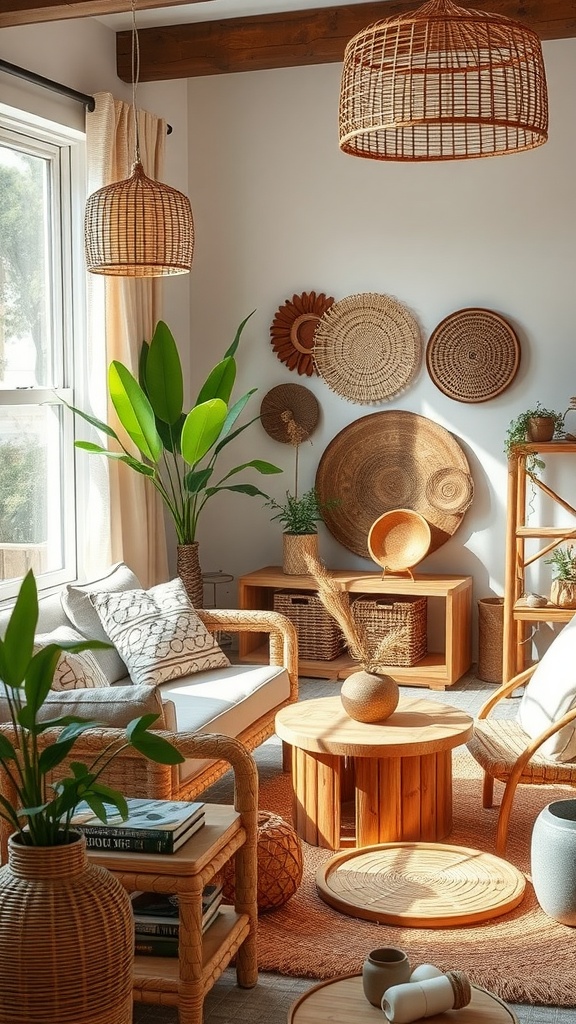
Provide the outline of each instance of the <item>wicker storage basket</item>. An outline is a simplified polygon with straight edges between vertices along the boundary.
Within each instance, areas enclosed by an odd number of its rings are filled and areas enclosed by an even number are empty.
[[[352,602],[352,611],[355,621],[366,630],[369,643],[372,649],[380,642],[385,634],[397,630],[402,630],[401,636],[391,643],[390,652],[382,658],[382,665],[413,666],[427,654],[427,599],[423,597],[405,597],[401,599],[388,595],[380,595],[376,597],[369,595],[361,595]]]
[[[291,620],[297,629],[299,657],[320,660],[333,660],[345,651],[345,643],[337,624],[324,607],[320,599],[316,594],[291,590],[279,590],[274,593],[274,610],[283,614]]]
[[[495,683],[501,683],[503,679],[503,638],[504,616],[504,599],[499,597],[478,599],[478,656],[477,675],[480,680]]]

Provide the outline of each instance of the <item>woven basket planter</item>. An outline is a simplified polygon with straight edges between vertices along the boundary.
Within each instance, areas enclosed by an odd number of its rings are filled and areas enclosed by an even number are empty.
[[[355,620],[366,632],[370,650],[374,649],[386,634],[393,634],[389,649],[382,658],[381,665],[413,666],[427,654],[427,599],[423,597],[409,597],[398,599],[393,596],[384,595],[374,598],[365,594],[352,602],[352,613]]]
[[[177,573],[184,584],[188,597],[195,608],[202,608],[204,604],[203,584],[201,568],[199,560],[199,545],[197,541],[186,545],[177,545]]]
[[[298,636],[298,657],[319,660],[333,660],[345,651],[345,641],[335,621],[324,607],[319,597],[314,593],[283,590],[274,592],[274,610],[283,614],[294,623]]]
[[[309,575],[309,569],[306,560],[306,554],[318,561],[318,534],[299,534],[283,533],[283,573],[290,575]]]
[[[129,1024],[132,1020],[133,921],[130,899],[124,888],[108,871],[88,862],[84,836],[67,845],[48,847],[23,846],[12,836],[9,841],[9,862],[0,869],[0,1024],[81,1024]]]

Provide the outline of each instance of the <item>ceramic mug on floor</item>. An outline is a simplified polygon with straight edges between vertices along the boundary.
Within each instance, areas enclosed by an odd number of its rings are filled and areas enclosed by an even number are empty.
[[[381,947],[370,952],[364,962],[362,970],[362,979],[364,995],[371,1004],[380,1008],[383,994],[389,988],[409,981],[411,970],[407,954],[401,949],[394,947]]]

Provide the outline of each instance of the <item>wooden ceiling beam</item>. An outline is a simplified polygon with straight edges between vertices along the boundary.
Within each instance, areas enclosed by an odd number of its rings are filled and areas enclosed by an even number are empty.
[[[349,39],[364,27],[385,17],[409,12],[421,6],[421,2],[396,2],[382,2],[272,14],[139,30],[141,81],[154,81],[338,62],[342,62],[345,46]],[[506,16],[529,26],[544,40],[576,37],[576,8],[574,0],[489,0],[489,12]],[[131,81],[131,32],[119,32],[117,36],[117,73],[126,83]],[[477,9],[481,6],[478,0],[461,5]]]
[[[0,28],[13,26],[51,21],[90,17],[129,12],[131,8],[130,0],[67,0],[67,2],[57,2],[50,0],[0,0]],[[138,0],[137,6],[139,11],[170,8],[181,6],[186,3],[200,2],[200,0]]]

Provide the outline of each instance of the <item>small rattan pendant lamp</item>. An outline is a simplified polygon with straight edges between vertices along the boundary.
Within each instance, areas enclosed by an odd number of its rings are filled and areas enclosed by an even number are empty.
[[[474,158],[518,152],[544,144],[548,136],[548,105],[544,63],[538,34],[520,23],[495,14],[464,9],[447,0],[431,0],[416,11],[377,22],[354,36],[346,46],[341,84],[339,115],[339,147],[348,154],[377,160],[422,161]]]
[[[148,177],[145,173],[141,162],[136,97],[136,90],[139,74],[139,49],[135,18],[135,0],[131,0],[132,20],[132,81],[135,130],[135,158],[131,177],[105,186],[88,197],[85,214],[85,255],[88,272],[105,275],[138,278],[146,278],[188,273],[191,268],[194,246],[194,228],[192,212],[188,197],[172,187]]]

